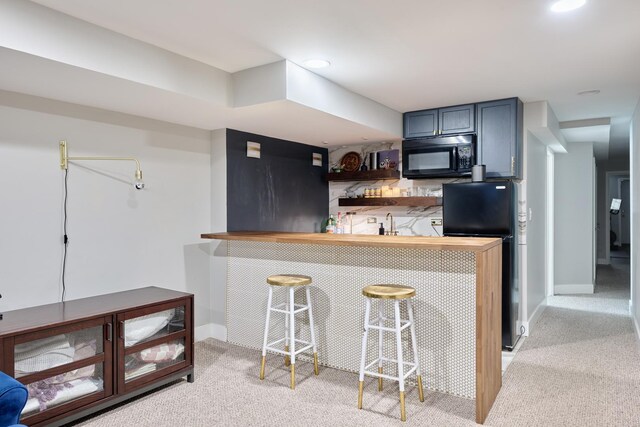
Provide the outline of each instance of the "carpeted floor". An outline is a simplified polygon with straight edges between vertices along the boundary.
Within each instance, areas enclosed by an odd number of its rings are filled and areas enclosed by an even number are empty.
[[[260,352],[209,339],[196,344],[196,381],[192,384],[181,381],[80,422],[76,425],[97,427],[118,425],[155,426],[266,426],[289,425],[322,426],[422,425],[437,426],[474,426],[474,401],[427,391],[425,403],[420,404],[414,386],[407,389],[407,423],[398,421],[397,387],[389,383],[383,392],[377,392],[374,378],[366,382],[363,411],[357,410],[357,375],[321,367],[320,377],[313,377],[311,364],[297,363],[298,384],[294,392],[288,388],[289,373],[278,356],[267,357],[267,378],[262,382],[258,380]],[[490,426],[640,426],[640,350],[628,312],[628,264],[599,267],[596,294],[589,296],[558,296],[550,298],[549,304],[532,333],[525,341],[505,373],[502,389],[486,422]]]
[[[617,263],[609,266],[598,266],[596,287],[594,295],[578,296],[554,296],[548,298],[548,305],[532,333],[526,340],[503,378],[503,387],[485,424],[495,426],[640,426],[640,350],[628,309],[629,299],[629,263]]]

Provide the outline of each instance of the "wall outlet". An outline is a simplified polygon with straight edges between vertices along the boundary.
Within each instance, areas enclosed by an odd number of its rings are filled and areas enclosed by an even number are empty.
[[[376,217],[368,217],[367,219],[367,223],[370,224],[376,224],[377,222],[377,221]]]
[[[433,218],[435,219],[431,219],[431,225],[434,226],[442,226],[442,218]]]

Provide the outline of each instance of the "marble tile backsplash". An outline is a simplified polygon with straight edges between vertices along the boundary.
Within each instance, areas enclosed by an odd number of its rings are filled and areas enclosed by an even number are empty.
[[[393,217],[395,226],[400,235],[435,236],[442,234],[442,226],[431,227],[431,219],[442,218],[442,206],[424,207],[341,207],[337,204],[339,198],[347,197],[347,192],[355,194],[362,194],[366,188],[379,188],[385,185],[394,188],[408,189],[413,196],[421,196],[441,193],[443,183],[458,182],[466,182],[470,179],[454,178],[411,180],[402,178],[398,180],[361,181],[333,181],[329,183],[330,213],[337,217],[337,213],[356,212],[351,217],[351,225],[348,217],[344,219],[345,233],[362,234],[378,234],[378,228],[382,222],[385,229],[389,229],[389,222],[386,218],[387,213],[391,213]],[[344,154],[354,151],[360,154],[361,158],[368,159],[369,152],[394,149],[401,149],[401,141],[393,143],[382,143],[354,145],[329,149],[329,166],[338,164]],[[376,223],[368,223],[368,218],[376,218]],[[400,171],[402,167],[402,160],[400,159]]]

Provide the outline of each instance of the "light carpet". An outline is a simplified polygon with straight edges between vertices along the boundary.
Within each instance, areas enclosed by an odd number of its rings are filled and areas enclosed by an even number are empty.
[[[97,427],[119,425],[154,426],[266,426],[289,425],[320,426],[371,426],[375,425],[474,426],[474,401],[434,392],[425,392],[425,403],[419,403],[415,387],[407,386],[407,423],[399,422],[398,386],[387,381],[384,392],[377,392],[376,379],[366,379],[363,411],[357,409],[357,375],[323,367],[318,377],[314,377],[311,363],[298,362],[296,371],[298,380],[295,392],[288,388],[289,375],[279,356],[267,356],[266,380],[258,381],[260,353],[210,339],[196,343],[195,383],[178,382],[82,421],[76,425]],[[598,284],[594,296],[553,296],[532,333],[524,342],[503,377],[503,387],[485,424],[492,426],[640,426],[640,347],[635,337],[630,317],[624,312],[624,304],[628,304],[628,272],[615,266],[603,266],[598,272]]]

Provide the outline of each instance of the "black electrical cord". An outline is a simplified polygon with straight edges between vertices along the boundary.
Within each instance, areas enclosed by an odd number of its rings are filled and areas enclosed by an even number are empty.
[[[64,187],[63,217],[63,243],[64,247],[63,252],[62,277],[62,302],[64,302],[66,293],[66,285],[65,281],[66,269],[67,249],[69,240],[67,234],[67,209],[68,187],[68,167],[66,170],[65,168]]]

